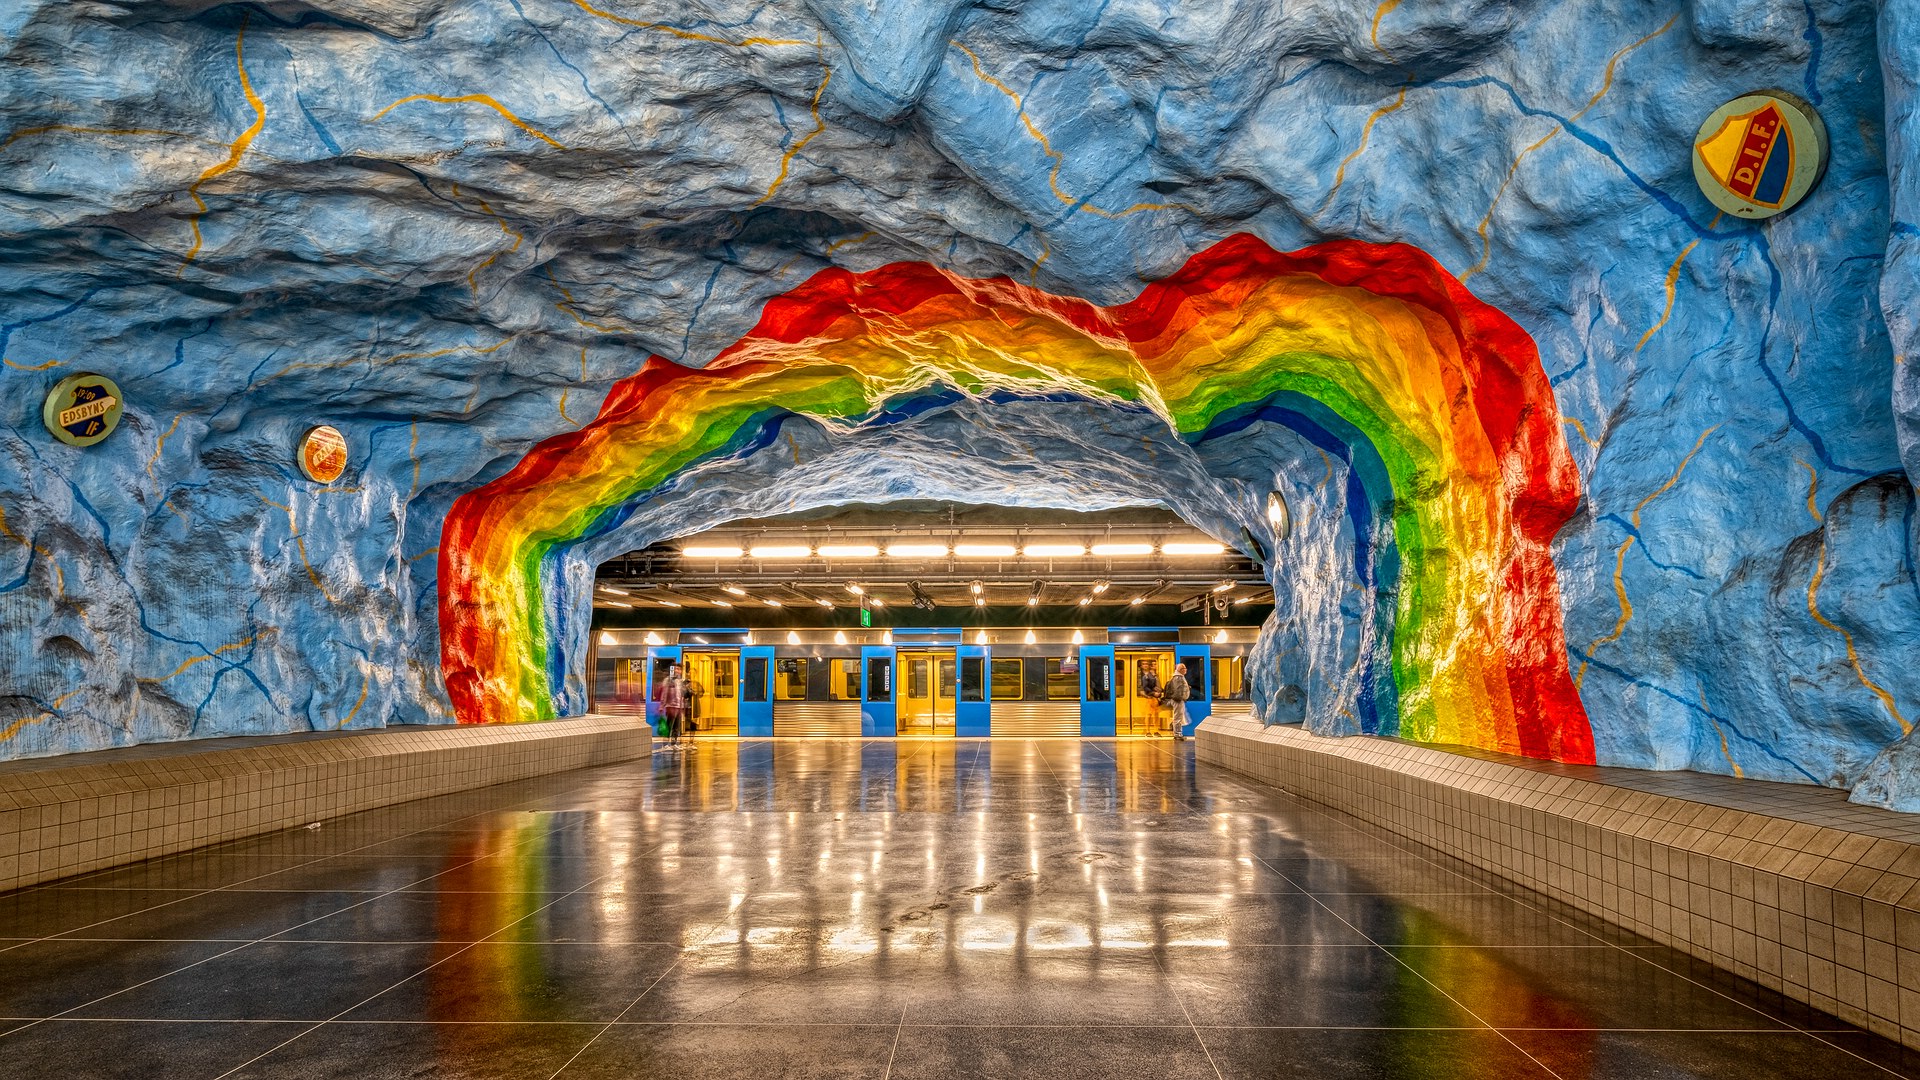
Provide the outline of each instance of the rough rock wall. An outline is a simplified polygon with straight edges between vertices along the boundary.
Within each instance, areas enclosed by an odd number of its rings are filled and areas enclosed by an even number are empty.
[[[1528,330],[1552,376],[1587,499],[1555,549],[1574,673],[1604,761],[1853,786],[1920,712],[1911,470],[1920,460],[1914,345],[1913,107],[1920,38],[1899,4],[1829,3],[966,3],[663,4],[536,0],[76,4],[21,0],[0,14],[0,348],[9,403],[0,417],[0,757],[195,736],[440,719],[435,552],[453,498],[507,471],[533,443],[588,421],[610,385],[652,352],[698,366],[752,325],[761,304],[829,265],[864,270],[905,258],[1113,304],[1231,232],[1251,231],[1282,250],[1337,237],[1417,244]],[[1793,89],[1820,108],[1834,143],[1827,179],[1804,206],[1766,225],[1720,219],[1693,186],[1686,148],[1701,117],[1733,94],[1765,85]],[[1271,711],[1340,731],[1366,617],[1337,572],[1353,540],[1334,507],[1274,569],[1284,597],[1254,679]],[[39,398],[61,373],[111,374],[129,399],[122,431],[90,451],[54,445],[38,424]],[[308,485],[291,466],[293,439],[320,420],[348,433],[352,470],[331,489]],[[1910,791],[1897,749],[1872,766],[1874,799],[1898,803]],[[1095,461],[1102,450],[1057,433],[1044,459]],[[1287,480],[1334,493],[1316,456]],[[886,482],[904,494],[932,490],[904,463]]]

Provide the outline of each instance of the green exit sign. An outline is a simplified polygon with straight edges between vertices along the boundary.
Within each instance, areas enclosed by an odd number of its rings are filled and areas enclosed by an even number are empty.
[[[871,613],[869,609],[862,605],[860,612],[860,625],[863,627],[871,627]]]

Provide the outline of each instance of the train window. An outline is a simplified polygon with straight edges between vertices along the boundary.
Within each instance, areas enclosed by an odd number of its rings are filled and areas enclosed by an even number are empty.
[[[731,699],[735,697],[736,691],[735,673],[736,669],[734,661],[726,659],[716,659],[713,663],[713,694],[716,699]]]
[[[1187,669],[1185,674],[1190,688],[1190,700],[1198,702],[1210,700],[1207,690],[1208,679],[1205,658],[1198,656],[1181,657],[1178,662],[1185,665]]]
[[[1213,658],[1215,697],[1219,700],[1244,700],[1247,696],[1244,667],[1246,658],[1239,656],[1223,656]]]
[[[1047,699],[1052,700],[1078,700],[1080,696],[1080,684],[1077,670],[1063,670],[1065,663],[1065,657],[1046,657],[1044,661],[1046,677]]]
[[[860,673],[857,658],[835,658],[830,661],[830,679],[828,689],[829,700],[842,701],[858,701],[860,696]]]
[[[993,659],[992,664],[992,697],[996,700],[1020,699],[1023,695],[1024,664],[1022,660],[1017,659]]]
[[[746,702],[765,702],[767,698],[767,688],[768,660],[764,657],[751,657],[743,660],[741,694],[742,700]]]
[[[805,700],[807,692],[808,659],[804,658],[788,657],[778,659],[775,692],[776,700]]]
[[[979,702],[985,700],[985,672],[986,660],[982,657],[961,657],[960,662],[960,683],[958,700],[965,702]]]
[[[878,702],[891,701],[893,697],[893,675],[891,658],[883,657],[874,657],[867,661],[866,700]]]
[[[1113,690],[1111,678],[1111,656],[1092,656],[1085,658],[1086,688],[1086,700],[1100,702],[1113,700]]]
[[[669,657],[654,657],[652,661],[652,668],[650,682],[650,698],[655,702],[659,701],[665,682],[671,671],[672,667],[678,663],[677,659]]]

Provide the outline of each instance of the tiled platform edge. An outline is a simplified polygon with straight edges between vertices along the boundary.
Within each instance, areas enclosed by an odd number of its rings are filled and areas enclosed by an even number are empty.
[[[1556,765],[1482,754],[1464,755],[1389,739],[1318,737],[1294,727],[1264,727],[1252,720],[1213,718],[1198,729],[1197,757],[1395,832],[1912,1047],[1920,1047],[1920,820],[1847,804],[1841,791],[1713,777]],[[1685,797],[1645,790],[1662,786],[1687,793]]]
[[[593,716],[534,724],[422,728],[165,744],[0,765],[0,891],[393,804],[552,773],[644,757],[651,753],[651,731],[631,717]]]

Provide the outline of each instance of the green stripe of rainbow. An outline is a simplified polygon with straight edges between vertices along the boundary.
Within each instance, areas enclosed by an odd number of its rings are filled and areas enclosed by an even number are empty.
[[[541,442],[508,474],[458,499],[447,517],[440,552],[442,661],[450,698],[463,723],[539,719],[555,714],[553,689],[566,667],[542,587],[556,552],[619,521],[624,508],[692,464],[743,450],[771,418],[795,414],[850,426],[939,394],[1065,394],[1152,409],[1190,441],[1269,405],[1345,442],[1392,539],[1370,555],[1376,586],[1391,590],[1390,661],[1371,676],[1369,730],[1576,762],[1593,760],[1592,732],[1569,676],[1555,571],[1547,545],[1578,504],[1579,488],[1550,388],[1530,337],[1414,247],[1338,241],[1284,254],[1245,234],[1218,242],[1130,302],[1107,308],[1000,279],[965,279],[922,264],[894,264],[861,274],[831,268],[766,304],[756,328],[700,370],[655,357],[614,387],[592,425]]]

